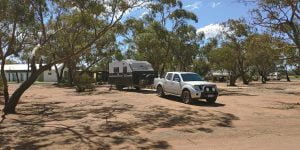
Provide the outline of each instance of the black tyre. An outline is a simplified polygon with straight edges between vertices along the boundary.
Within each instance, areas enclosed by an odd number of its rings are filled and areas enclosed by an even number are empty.
[[[216,97],[214,98],[207,98],[206,101],[210,104],[215,104],[215,103],[217,99]]]
[[[141,88],[137,86],[133,87],[137,90],[140,90]]]
[[[164,97],[165,95],[164,91],[162,87],[163,86],[158,85],[160,86],[157,86],[157,95],[161,97]]]
[[[182,99],[183,103],[187,104],[191,104],[193,101],[193,99],[192,99],[189,91],[188,90],[184,90],[182,93]]]

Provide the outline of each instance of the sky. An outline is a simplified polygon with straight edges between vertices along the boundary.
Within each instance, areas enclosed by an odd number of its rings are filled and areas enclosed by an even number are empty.
[[[197,15],[199,20],[198,23],[191,22],[191,24],[197,28],[198,30],[203,32],[206,34],[206,38],[214,37],[222,27],[219,24],[228,20],[229,19],[238,19],[242,17],[243,17],[247,20],[251,18],[249,11],[253,8],[253,5],[248,4],[248,5],[243,4],[245,3],[239,3],[238,0],[182,0],[184,9],[191,11]],[[130,13],[137,17],[141,16],[145,12],[142,10],[137,10],[133,12]]]
[[[206,37],[210,37],[215,36],[217,31],[221,28],[219,24],[228,20],[229,19],[238,19],[242,17],[243,17],[247,20],[251,18],[249,11],[253,8],[253,6],[242,3],[237,2],[237,0],[183,0],[184,5],[183,7],[188,10],[193,12],[197,15],[199,20],[198,23],[192,24],[199,30],[197,31],[201,31],[205,32],[206,36]]]

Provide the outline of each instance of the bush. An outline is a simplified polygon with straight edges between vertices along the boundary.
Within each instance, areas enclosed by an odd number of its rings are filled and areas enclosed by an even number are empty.
[[[94,84],[93,86],[94,80],[94,79],[86,73],[85,73],[81,75],[76,75],[75,78],[76,91],[79,92],[83,92],[87,89],[89,89],[94,90],[95,88]]]

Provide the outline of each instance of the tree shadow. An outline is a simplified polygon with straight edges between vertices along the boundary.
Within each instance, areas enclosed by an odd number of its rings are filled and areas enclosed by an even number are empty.
[[[205,124],[209,124],[215,127],[234,127],[232,121],[234,120],[238,120],[240,119],[236,116],[232,114],[220,112],[213,113],[209,113],[204,110],[200,110],[196,111],[188,109],[173,109],[161,106],[153,106],[148,108],[148,111],[135,113],[134,115],[139,121],[135,122],[139,127],[143,127],[145,130],[150,131],[154,130],[158,128],[163,128],[182,127],[186,126],[190,127],[192,126],[193,128],[200,127]]]
[[[204,101],[198,100],[197,100],[193,102],[193,105],[197,106],[210,107],[224,107],[226,104],[216,102],[212,104],[209,103]]]
[[[240,119],[232,114],[214,111],[210,113],[205,110],[192,110],[188,107],[176,108],[171,108],[156,105],[138,109],[133,105],[128,104],[114,103],[108,104],[95,101],[92,103],[82,103],[71,106],[63,107],[62,103],[57,102],[26,104],[19,105],[18,111],[20,116],[19,118],[6,120],[3,124],[0,124],[0,144],[5,149],[28,149],[51,148],[58,145],[67,146],[71,149],[111,149],[116,146],[127,149],[168,149],[173,147],[166,141],[158,139],[144,138],[144,132],[151,132],[157,129],[163,128],[173,130],[182,129],[181,132],[191,131],[190,133],[204,132],[205,133],[213,133],[215,127],[225,127],[234,128],[233,121]],[[129,116],[126,118],[122,117]]]
[[[291,95],[300,96],[300,92],[292,91],[280,91],[280,93]]]
[[[110,89],[106,89],[100,88],[102,89],[98,88],[93,89],[95,90],[87,90],[83,92],[76,92],[75,89],[73,93],[72,91],[72,97],[73,95],[76,96],[86,96],[99,95],[112,94],[117,93],[117,91],[109,90]]]
[[[219,92],[219,96],[259,96],[257,95],[252,94],[244,93],[240,91],[229,90],[221,89]]]
[[[157,92],[155,90],[147,89],[139,89],[141,90],[133,89],[123,89],[120,91],[129,92],[137,93],[144,94],[154,94]]]
[[[298,109],[300,108],[300,103],[290,103],[286,102],[276,101],[276,103],[271,106],[265,107],[264,108],[272,109],[283,110]]]

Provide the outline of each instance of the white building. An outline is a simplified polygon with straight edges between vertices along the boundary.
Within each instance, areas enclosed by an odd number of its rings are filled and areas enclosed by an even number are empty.
[[[6,77],[9,83],[10,82],[17,82],[17,81],[21,82],[26,80],[27,78],[28,75],[29,77],[31,73],[30,72],[31,68],[29,66],[29,72],[28,69],[28,64],[6,64],[4,68]],[[52,66],[50,70],[47,70],[42,73],[38,78],[37,81],[44,82],[57,82],[57,77],[54,66]],[[58,64],[57,66],[59,71],[59,73],[63,66],[62,64]],[[63,77],[66,77],[68,72],[66,70],[68,69],[65,69],[64,74],[63,72]],[[40,65],[36,65],[37,70],[39,66]]]

